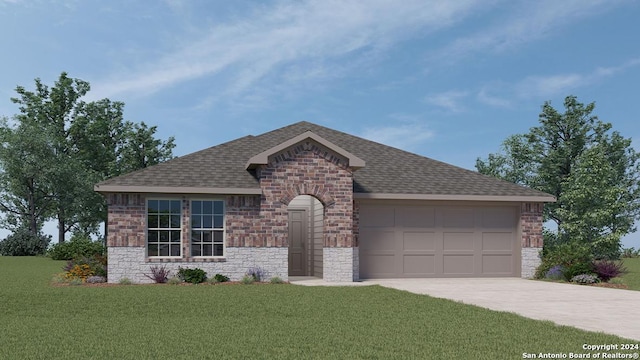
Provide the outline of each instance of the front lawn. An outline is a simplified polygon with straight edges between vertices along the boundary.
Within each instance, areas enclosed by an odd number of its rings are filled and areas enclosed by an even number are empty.
[[[523,353],[554,353],[583,352],[582,344],[612,344],[629,342],[618,337],[585,331],[448,301],[375,286],[353,287],[307,287],[291,285],[199,285],[195,286],[139,285],[100,287],[76,286],[51,286],[50,281],[53,274],[59,272],[63,262],[42,258],[0,257],[0,359],[219,359],[230,358],[253,359],[290,358],[378,359],[445,358],[506,359],[523,358]]]
[[[629,272],[622,276],[624,283],[632,290],[640,290],[640,258],[624,258],[623,261],[624,265]]]

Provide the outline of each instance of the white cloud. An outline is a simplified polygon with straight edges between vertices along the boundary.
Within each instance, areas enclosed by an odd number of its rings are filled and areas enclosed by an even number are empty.
[[[478,93],[476,97],[478,101],[484,104],[489,105],[495,107],[507,108],[511,106],[511,102],[504,98],[488,94],[489,90],[486,88],[482,88]]]
[[[307,63],[314,63],[317,70],[308,75],[316,78],[335,72],[346,73],[361,66],[362,59],[384,50],[396,43],[416,35],[416,29],[422,34],[440,29],[460,20],[483,2],[476,0],[450,2],[415,0],[402,1],[402,7],[394,0],[360,1],[326,0],[328,1],[278,2],[272,6],[262,6],[246,17],[220,24],[206,31],[206,35],[194,41],[189,41],[180,49],[164,55],[154,62],[134,65],[128,72],[120,73],[102,81],[92,81],[93,86],[92,95],[99,98],[124,93],[148,94],[192,79],[218,75],[223,78],[212,83],[224,82],[221,86],[230,96],[259,86],[275,86],[292,81],[298,81],[305,76],[299,73],[292,78],[286,76],[289,70],[303,67]],[[351,68],[344,58],[348,56],[352,60]]]
[[[403,119],[415,118],[410,116],[400,114],[390,115],[391,118],[400,119],[399,124],[395,125],[370,127],[364,130],[360,136],[367,139],[391,146],[409,151],[416,148],[419,145],[433,138],[435,133],[426,126],[418,121],[414,120],[407,121]]]
[[[426,102],[432,105],[442,108],[447,111],[452,112],[460,112],[464,110],[464,106],[460,103],[463,99],[467,97],[468,93],[464,91],[452,90],[454,91],[448,91],[441,93],[428,95],[425,99]]]
[[[504,3],[502,7],[517,7],[512,11],[506,10],[507,15],[504,19],[498,15],[498,20],[492,25],[485,29],[477,30],[471,35],[459,38],[435,53],[434,58],[440,60],[445,59],[449,61],[467,56],[476,52],[497,51],[503,51],[549,35],[560,28],[585,17],[601,14],[605,8],[610,8],[616,5],[620,1],[613,1],[597,0],[593,1],[575,0],[541,0],[528,2]]]
[[[523,98],[538,97],[546,97],[566,93],[581,87],[587,86],[622,72],[630,68],[640,65],[640,58],[635,58],[624,63],[618,66],[606,67],[599,67],[588,73],[577,73],[559,74],[543,76],[530,76],[525,78],[515,85],[515,91],[517,95]]]

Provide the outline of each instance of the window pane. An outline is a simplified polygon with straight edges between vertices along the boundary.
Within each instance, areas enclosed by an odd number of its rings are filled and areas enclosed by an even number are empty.
[[[201,216],[199,215],[192,215],[191,219],[192,223],[191,224],[192,228],[200,228],[201,226]]]
[[[171,215],[170,222],[171,222],[170,225],[171,228],[180,228],[180,215]]]
[[[169,213],[170,211],[170,201],[168,200],[159,200],[159,212],[164,213]]]
[[[149,244],[148,247],[148,256],[158,256],[158,245],[156,244]]]
[[[167,244],[160,244],[159,247],[159,256],[169,256],[169,245]]]
[[[148,215],[147,220],[147,227],[150,228],[157,228],[158,226],[158,216],[156,215]]]
[[[180,242],[180,231],[171,231],[170,234],[171,238],[170,241],[175,243],[176,242]]]
[[[214,216],[208,215],[204,215],[202,218],[203,221],[202,228],[212,228],[212,217]]]
[[[151,242],[157,242],[158,240],[158,232],[156,231],[149,231],[148,234],[148,241]]]
[[[223,228],[223,216],[221,215],[215,215],[214,218],[214,228]]]
[[[159,218],[159,228],[169,228],[169,215],[160,215]]]
[[[169,231],[159,231],[159,241],[162,242],[168,242],[169,240]]]
[[[216,231],[212,234],[214,235],[213,241],[217,243],[222,243],[223,241],[223,232],[221,231]]]
[[[202,233],[202,241],[205,242],[212,242],[212,235],[210,231],[206,231]]]
[[[214,204],[214,214],[223,214],[223,202],[221,201],[215,201]]]
[[[191,210],[192,214],[201,214],[202,212],[202,202],[200,201],[192,201],[192,206]]]
[[[212,201],[203,201],[203,209],[202,214],[213,214],[213,206]]]
[[[171,244],[170,246],[171,256],[180,256],[180,244]]]
[[[215,252],[214,251],[214,256],[223,256],[223,245],[221,244],[214,244]]]
[[[158,200],[149,200],[147,201],[148,211],[150,213],[156,213],[159,211],[158,204]]]
[[[212,245],[210,244],[203,244],[202,255],[203,256],[212,256]]]
[[[172,200],[171,203],[171,213],[174,214],[180,214],[181,212],[181,201],[179,200]]]
[[[201,249],[200,245],[192,244],[191,249],[191,255],[194,256],[202,256]]]
[[[201,242],[201,231],[193,231],[192,230],[191,241],[195,243],[200,242]]]

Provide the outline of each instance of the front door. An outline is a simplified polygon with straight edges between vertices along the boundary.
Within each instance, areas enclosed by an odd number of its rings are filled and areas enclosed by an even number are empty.
[[[306,251],[308,240],[307,218],[308,218],[307,210],[301,209],[292,209],[288,211],[288,226],[289,232],[288,236],[289,242],[289,254],[288,258],[289,262],[289,276],[308,276],[307,263],[307,251]]]

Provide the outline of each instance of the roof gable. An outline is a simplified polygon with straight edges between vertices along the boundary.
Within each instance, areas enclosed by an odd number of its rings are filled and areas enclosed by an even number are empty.
[[[250,158],[244,167],[249,170],[255,168],[260,165],[267,165],[269,157],[284,150],[308,139],[311,139],[332,151],[346,158],[348,162],[348,166],[355,169],[361,168],[365,166],[365,161],[361,159],[333,143],[310,131],[307,131],[266,150]]]

